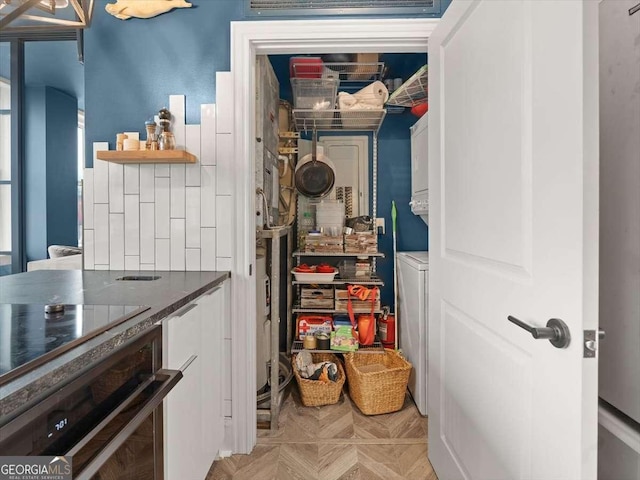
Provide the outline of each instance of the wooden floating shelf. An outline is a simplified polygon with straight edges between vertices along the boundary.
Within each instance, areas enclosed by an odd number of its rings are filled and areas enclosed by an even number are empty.
[[[107,151],[98,151],[96,154],[98,159],[111,162],[124,164],[143,163],[196,163],[196,157],[192,154],[184,150],[130,150],[116,151],[109,150]]]

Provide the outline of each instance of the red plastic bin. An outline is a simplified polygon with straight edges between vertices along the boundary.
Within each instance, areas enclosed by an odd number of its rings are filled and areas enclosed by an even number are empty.
[[[290,57],[290,78],[321,78],[324,66],[321,57]]]

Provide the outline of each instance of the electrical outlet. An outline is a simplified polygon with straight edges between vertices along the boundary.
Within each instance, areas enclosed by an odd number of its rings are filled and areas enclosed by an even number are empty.
[[[375,225],[377,234],[381,234],[384,235],[385,233],[385,221],[384,217],[379,217],[375,219]]]

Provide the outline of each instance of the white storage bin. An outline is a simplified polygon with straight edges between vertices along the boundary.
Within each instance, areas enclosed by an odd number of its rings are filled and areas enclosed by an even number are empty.
[[[330,110],[334,109],[339,81],[337,78],[321,78],[317,79],[309,78],[291,78],[291,83],[293,92],[294,108],[299,109],[322,110]]]
[[[317,228],[323,228],[326,232],[330,232],[330,234],[341,235],[345,219],[345,204],[339,201],[322,201],[316,205],[316,224]]]

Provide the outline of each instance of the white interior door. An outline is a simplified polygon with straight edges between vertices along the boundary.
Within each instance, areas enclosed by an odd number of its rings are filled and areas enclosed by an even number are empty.
[[[597,330],[598,272],[598,110],[597,2],[455,0],[429,40],[430,133],[429,138],[430,245],[429,314],[429,456],[440,480],[459,478],[488,479],[595,479],[597,442],[597,358],[583,359],[583,329]],[[561,318],[570,329],[571,341],[567,348],[556,348],[506,320],[510,314],[535,327],[544,327],[549,318]]]
[[[335,163],[336,173],[336,188],[343,187],[352,187],[351,208],[351,215],[346,216],[370,215],[369,209],[368,154],[368,136],[326,136],[320,137],[325,149],[325,154]]]

